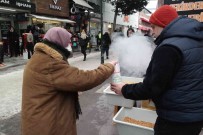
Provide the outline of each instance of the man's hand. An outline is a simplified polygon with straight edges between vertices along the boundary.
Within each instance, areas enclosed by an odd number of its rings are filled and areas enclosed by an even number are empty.
[[[115,84],[111,83],[111,90],[115,92],[116,94],[121,95],[122,95],[122,91],[121,93],[122,87],[127,83],[123,83]]]

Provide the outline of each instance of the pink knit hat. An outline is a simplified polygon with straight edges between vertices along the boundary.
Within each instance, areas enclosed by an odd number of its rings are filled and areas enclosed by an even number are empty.
[[[66,29],[59,27],[54,27],[50,29],[46,32],[46,33],[44,37],[44,39],[48,39],[47,40],[61,46],[65,48],[69,45],[71,36],[72,36]]]

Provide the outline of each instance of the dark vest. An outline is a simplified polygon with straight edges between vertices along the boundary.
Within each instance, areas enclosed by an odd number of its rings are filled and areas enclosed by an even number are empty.
[[[157,114],[162,118],[173,121],[180,122],[192,122],[203,121],[203,41],[197,41],[192,39],[186,38],[170,38],[165,40],[157,47],[161,47],[163,45],[169,45],[174,46],[180,49],[183,55],[183,59],[182,64],[178,72],[174,78],[172,83],[171,83],[169,88],[163,95],[160,99],[155,99],[154,102],[156,103],[157,107]]]

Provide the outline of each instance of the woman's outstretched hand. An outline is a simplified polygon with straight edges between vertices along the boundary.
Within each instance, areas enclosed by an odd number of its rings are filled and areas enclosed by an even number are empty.
[[[111,62],[107,62],[113,65],[114,67],[117,63],[117,61],[109,61]]]

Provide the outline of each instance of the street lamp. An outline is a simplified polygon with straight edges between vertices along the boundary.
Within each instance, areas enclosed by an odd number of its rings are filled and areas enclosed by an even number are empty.
[[[101,40],[103,39],[103,11],[102,13],[103,7],[103,2],[102,1],[104,0],[100,0],[101,3],[100,4],[101,6],[100,7],[101,21]],[[105,63],[104,62],[104,56],[103,52],[102,48],[103,50],[103,45],[101,41],[101,45],[100,49],[101,47],[101,64]]]

